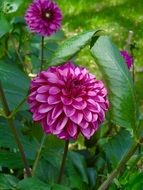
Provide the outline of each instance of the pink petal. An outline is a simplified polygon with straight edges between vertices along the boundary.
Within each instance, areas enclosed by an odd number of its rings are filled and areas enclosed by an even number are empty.
[[[63,106],[60,104],[59,104],[56,106],[55,107],[53,110],[52,115],[52,119],[56,119],[58,116],[59,118],[59,116],[63,111]]]
[[[67,131],[70,136],[73,137],[77,134],[77,125],[73,123],[69,122],[68,126],[67,127]]]
[[[35,112],[33,115],[33,117],[32,117],[34,121],[39,121],[45,117],[45,115],[41,114]]]
[[[74,115],[73,114],[70,118],[74,123],[79,124],[80,124],[83,118],[83,114],[80,112],[75,112]]]
[[[57,135],[58,137],[58,138],[66,140],[69,139],[69,134],[68,136],[67,132],[63,131]]]
[[[95,96],[94,99],[95,101],[100,102],[105,102],[105,99],[101,96]]]
[[[81,72],[81,70],[77,67],[76,66],[75,73],[77,77]]]
[[[45,132],[46,133],[50,133],[50,128],[47,124],[46,119],[43,119],[42,122],[42,127]]]
[[[53,104],[57,104],[57,103],[61,102],[60,97],[55,95],[53,96],[50,95],[48,98],[48,104],[53,105]]]
[[[93,121],[92,120],[92,114],[89,110],[85,109],[87,110],[83,110],[84,116],[85,119],[89,122]]]
[[[49,90],[49,94],[52,95],[58,94],[60,91],[60,89],[58,87],[54,86],[55,87],[51,87]]]
[[[90,139],[91,135],[91,131],[90,127],[89,127],[85,129],[81,128],[80,129],[84,137],[87,137],[85,138]]]
[[[36,100],[39,102],[44,102],[42,103],[47,102],[47,95],[43,94],[39,94],[36,96]]]
[[[49,90],[49,86],[47,85],[43,86],[42,86],[37,89],[37,92],[40,93],[44,93],[48,91]]]
[[[63,108],[64,112],[67,117],[71,117],[75,112],[76,111],[73,107],[69,105],[70,106],[65,106],[64,104]]]
[[[81,101],[79,102],[74,100],[72,104],[75,109],[82,110],[86,108],[87,104],[85,101]]]
[[[84,130],[85,129],[88,127],[89,123],[83,119],[80,124],[80,128],[81,126]]]
[[[99,113],[101,109],[100,105],[99,104],[95,102],[94,104],[88,104],[87,109],[88,107],[88,111],[89,110],[92,112]]]
[[[52,108],[53,110],[53,107],[48,105],[49,104],[44,104],[40,105],[40,106],[38,110],[39,113],[46,113],[49,112]]]
[[[58,123],[56,127],[56,130],[60,131],[61,130],[65,127],[68,121],[68,118],[66,116],[64,117],[60,119],[59,119]]]
[[[72,99],[65,96],[63,97],[62,95],[61,99],[64,105],[70,105],[72,103]]]
[[[99,115],[99,119],[102,123],[104,121],[105,117],[105,112],[101,109],[102,110],[98,113]]]
[[[88,91],[87,95],[92,96],[96,96],[98,94],[94,91]]]
[[[98,114],[94,113],[93,113],[92,117],[93,115],[92,122],[94,122],[98,120]]]
[[[67,77],[68,73],[69,73],[69,69],[68,68],[63,70],[59,69],[58,68],[58,72],[63,76]]]

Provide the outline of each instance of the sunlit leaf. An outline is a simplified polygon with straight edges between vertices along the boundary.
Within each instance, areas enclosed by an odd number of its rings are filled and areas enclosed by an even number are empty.
[[[110,100],[110,105],[111,121],[117,125],[124,127],[132,131],[133,127],[135,130],[137,118],[137,111],[136,100],[133,82],[131,76],[123,59],[120,55],[120,53],[118,49],[117,48],[107,36],[103,36],[98,38],[98,39],[91,49],[91,51],[96,60],[100,70],[102,73],[108,89],[108,93]]]

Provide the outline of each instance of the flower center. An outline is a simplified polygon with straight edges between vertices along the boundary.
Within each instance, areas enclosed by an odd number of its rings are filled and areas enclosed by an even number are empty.
[[[51,13],[50,12],[46,12],[48,13],[45,13],[45,16],[48,20],[51,16]]]

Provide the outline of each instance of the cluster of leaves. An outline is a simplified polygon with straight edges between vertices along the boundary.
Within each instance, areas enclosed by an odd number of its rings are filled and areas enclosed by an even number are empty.
[[[56,184],[59,169],[62,158],[64,142],[52,136],[48,136],[41,153],[41,158],[34,176],[35,177],[23,179],[24,174],[23,169],[24,167],[14,138],[7,124],[2,104],[0,102],[0,151],[0,189],[41,190],[92,190],[99,187],[101,183],[105,180],[107,175],[116,167],[121,159],[125,154],[132,144],[134,140],[132,134],[136,134],[138,123],[138,115],[134,87],[131,76],[119,53],[118,49],[107,36],[103,36],[99,37],[99,31],[94,30],[82,33],[70,39],[63,41],[65,39],[63,30],[53,36],[45,38],[44,62],[46,68],[50,65],[56,65],[65,62],[70,59],[76,59],[77,53],[86,46],[90,45],[89,49],[96,61],[102,74],[108,88],[111,107],[107,117],[107,121],[101,126],[99,131],[95,134],[91,140],[87,141],[80,137],[76,143],[71,142],[67,160],[63,179],[64,185],[60,185]],[[0,56],[0,77],[11,113],[11,116],[15,119],[15,124],[27,158],[32,169],[36,156],[43,134],[41,128],[37,124],[33,123],[31,115],[28,110],[28,107],[25,101],[28,91],[31,73],[34,74],[38,72],[40,68],[40,37],[30,34],[27,29],[23,17],[24,11],[29,1],[19,0],[0,2],[2,10],[0,17],[1,28],[0,29],[0,45],[1,49]],[[139,149],[126,165],[126,169],[121,178],[115,179],[113,185],[110,186],[110,189],[129,189],[140,190],[143,186],[142,182],[143,176],[141,172],[142,170],[141,149]]]

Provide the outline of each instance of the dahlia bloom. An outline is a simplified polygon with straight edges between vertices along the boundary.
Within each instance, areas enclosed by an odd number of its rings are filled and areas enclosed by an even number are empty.
[[[68,62],[63,65],[55,67],[50,67],[47,71],[43,71],[38,74],[32,81],[30,87],[30,93],[28,98],[28,102],[30,106],[30,110],[33,114],[33,120],[42,124],[42,127],[45,133],[49,134],[53,134],[62,139],[76,139],[79,133],[81,132],[83,136],[89,139],[93,135],[105,118],[105,113],[109,107],[109,103],[107,97],[107,91],[102,81],[96,80],[95,76],[91,74],[84,68],[75,65],[70,62]]]
[[[61,26],[62,15],[60,10],[56,3],[49,0],[34,0],[32,4],[29,7],[26,12],[25,17],[26,22],[31,31],[39,34],[43,36],[49,36],[56,32]]]
[[[125,62],[127,65],[128,69],[130,69],[132,67],[133,63],[133,58],[132,57],[127,51],[123,50],[121,51],[120,52],[121,56],[123,57]]]

